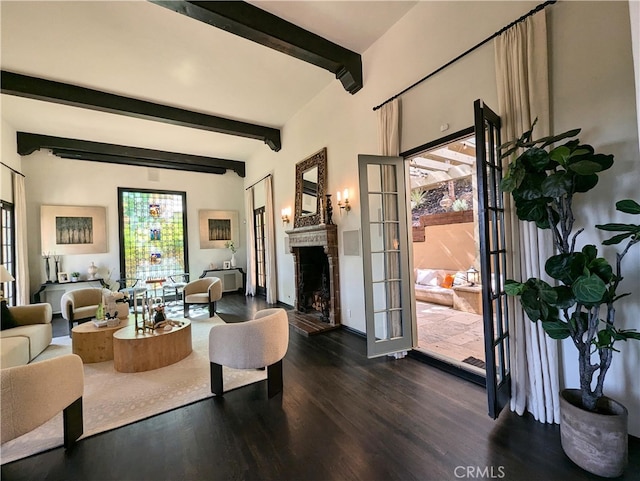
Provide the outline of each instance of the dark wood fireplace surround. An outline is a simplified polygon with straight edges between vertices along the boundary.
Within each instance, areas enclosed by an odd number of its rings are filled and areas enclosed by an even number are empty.
[[[289,316],[290,322],[300,333],[307,335],[316,334],[339,327],[341,322],[339,272],[338,246],[337,225],[320,225],[299,227],[286,231],[289,237],[289,247],[294,259],[295,283],[296,287],[295,300],[295,313]],[[328,265],[329,315],[326,321],[321,320],[320,313],[307,313],[305,307],[300,305],[300,294],[299,289],[302,284],[302,262],[303,250],[310,247],[322,247],[327,257]]]

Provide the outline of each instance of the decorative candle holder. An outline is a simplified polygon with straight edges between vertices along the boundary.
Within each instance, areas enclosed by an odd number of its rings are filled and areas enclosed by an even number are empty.
[[[332,220],[333,206],[332,208],[331,198],[331,194],[326,194],[325,197],[326,197],[325,208],[325,221],[326,225],[331,225],[333,224]]]

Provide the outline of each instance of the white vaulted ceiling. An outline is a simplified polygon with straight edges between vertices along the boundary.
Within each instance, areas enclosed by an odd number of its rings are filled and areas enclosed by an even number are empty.
[[[330,72],[149,2],[141,1],[65,1],[61,2],[1,1],[1,65],[3,70],[80,86],[175,107],[280,129],[290,118],[331,82],[338,82]],[[262,142],[239,137],[3,94],[1,98],[2,118],[18,131],[245,161],[258,149],[269,149]],[[417,2],[304,2],[250,2],[257,6],[346,48],[362,53]]]

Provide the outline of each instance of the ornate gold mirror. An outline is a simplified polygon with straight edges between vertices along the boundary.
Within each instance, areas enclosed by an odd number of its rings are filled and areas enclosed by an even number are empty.
[[[326,147],[321,150],[307,159],[296,164],[296,187],[294,227],[300,227],[320,224],[322,217],[323,198],[325,194],[326,174]]]

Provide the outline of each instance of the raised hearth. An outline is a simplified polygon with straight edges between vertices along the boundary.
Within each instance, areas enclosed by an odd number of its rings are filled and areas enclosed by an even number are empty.
[[[296,320],[305,322],[292,322],[293,326],[307,335],[314,334],[339,327],[341,322],[337,231],[337,225],[316,225],[296,228],[285,232],[289,235],[289,248],[294,257],[295,284],[296,288],[295,298]]]

